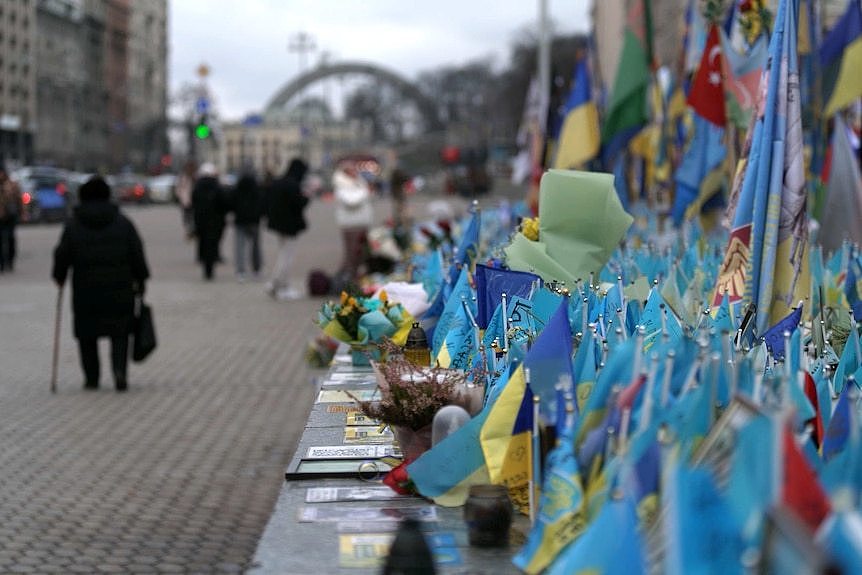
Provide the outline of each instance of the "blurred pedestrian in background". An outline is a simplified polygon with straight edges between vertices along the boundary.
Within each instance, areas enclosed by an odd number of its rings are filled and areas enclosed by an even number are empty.
[[[356,283],[359,278],[361,268],[364,264],[367,253],[368,231],[373,222],[373,214],[371,202],[371,194],[368,184],[358,171],[354,164],[345,162],[338,167],[333,175],[333,184],[336,203],[335,215],[337,224],[341,230],[344,250],[342,266],[339,275],[340,283],[348,282]]]
[[[203,163],[198,172],[198,178],[194,186],[192,194],[192,204],[194,215],[194,223],[198,249],[198,260],[203,267],[203,275],[206,280],[213,280],[215,266],[220,260],[220,243],[225,225],[225,218],[228,210],[227,199],[224,191],[217,177],[217,171],[213,163]]]
[[[390,178],[390,192],[392,197],[393,207],[393,212],[392,216],[393,224],[393,236],[399,248],[403,250],[408,249],[410,240],[409,218],[406,201],[407,195],[407,187],[410,182],[410,178],[407,173],[397,166],[392,171]]]
[[[284,176],[271,184],[266,192],[266,215],[269,229],[277,233],[278,243],[278,251],[267,291],[272,298],[282,300],[299,299],[300,292],[290,286],[290,274],[293,263],[296,237],[307,227],[304,211],[309,201],[302,191],[302,182],[308,170],[307,164],[301,158],[293,158],[290,163]]]
[[[184,165],[181,172],[178,177],[176,185],[176,195],[182,211],[182,220],[186,238],[190,239],[194,237],[194,215],[192,205],[192,194],[196,177],[196,165],[194,160],[188,159]]]
[[[259,239],[259,225],[262,213],[263,200],[260,188],[256,179],[251,172],[247,171],[239,179],[231,194],[231,208],[234,214],[235,256],[235,271],[239,281],[244,281],[246,277],[246,261],[249,254],[252,273],[255,278],[259,276],[262,263]]]
[[[63,287],[70,267],[72,271],[72,303],[74,335],[78,340],[81,364],[84,372],[86,389],[95,389],[99,387],[100,368],[97,343],[99,337],[110,337],[113,375],[117,391],[125,391],[127,387],[127,367],[129,336],[133,328],[135,296],[144,293],[149,272],[141,239],[132,222],[121,213],[116,205],[110,202],[111,192],[106,182],[96,175],[79,188],[79,202],[72,218],[64,227],[59,243],[55,250],[52,277],[59,287]]]
[[[15,228],[23,208],[21,191],[17,183],[10,179],[4,167],[0,165],[0,273],[7,271],[13,271],[16,252]]]

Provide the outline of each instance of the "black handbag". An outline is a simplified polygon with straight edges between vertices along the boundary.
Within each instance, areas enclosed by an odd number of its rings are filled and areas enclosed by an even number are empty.
[[[157,340],[151,307],[144,302],[142,298],[138,298],[136,308],[137,312],[135,316],[133,334],[132,357],[133,361],[140,362],[147,358],[157,347]]]

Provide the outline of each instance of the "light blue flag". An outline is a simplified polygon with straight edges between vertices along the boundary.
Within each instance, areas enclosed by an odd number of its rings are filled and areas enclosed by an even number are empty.
[[[583,406],[589,396],[596,381],[598,363],[596,342],[592,330],[588,329],[582,338],[573,362],[573,374],[575,378],[575,395],[577,402],[579,408]]]
[[[444,340],[449,330],[449,325],[461,310],[462,306],[462,298],[468,302],[475,317],[476,309],[473,291],[469,283],[469,273],[466,269],[462,269],[454,286],[451,294],[447,299],[444,307],[433,333],[432,344],[432,358],[438,355]]]
[[[413,281],[423,284],[423,288],[430,298],[436,295],[443,281],[442,256],[438,248],[425,254],[418,254],[413,257],[414,263],[417,270],[414,274]]]
[[[470,305],[466,300],[462,300],[462,304],[448,323],[444,339],[436,359],[441,366],[451,369],[466,370],[470,367],[473,357],[478,350],[478,341],[479,329],[472,323],[476,320],[471,316]]]
[[[739,524],[759,526],[765,510],[775,501],[777,487],[774,477],[774,452],[778,447],[774,424],[768,417],[759,415],[753,418],[737,432],[735,448],[731,458],[731,468],[729,484],[726,492],[729,504]]]
[[[680,341],[683,335],[681,325],[665,303],[657,289],[653,288],[650,292],[648,299],[640,318],[640,325],[645,328],[644,350],[649,350],[662,336],[663,325],[672,344]]]
[[[849,398],[850,386],[847,386],[841,394],[835,408],[824,436],[822,448],[823,459],[828,462],[839,453],[845,449],[851,434],[851,428],[853,424],[853,420],[851,412],[852,406]]]
[[[707,175],[722,164],[726,155],[726,150],[723,143],[724,129],[694,113],[694,136],[676,172],[675,179],[677,185],[672,212],[674,224],[678,226],[682,223],[687,214],[689,207],[697,201],[702,205],[716,193],[720,193],[722,188],[701,190],[701,186]],[[690,217],[698,215],[701,211],[697,209]]]
[[[480,236],[481,220],[480,212],[476,210],[471,215],[469,222],[463,232],[459,241],[458,246],[448,273],[447,274],[449,281],[453,281],[457,276],[459,269],[468,269],[472,263],[476,261],[478,254]]]
[[[530,299],[532,306],[532,314],[539,328],[543,328],[554,314],[563,300],[562,296],[548,289],[541,289],[534,291]]]
[[[568,317],[568,302],[561,301],[556,312],[533,343],[524,360],[524,367],[530,370],[530,385],[534,393],[540,397],[540,413],[545,422],[551,425],[556,425],[556,390],[561,389],[574,391],[574,378],[572,370],[572,337]]]
[[[824,430],[827,429],[830,423],[832,411],[832,395],[829,380],[825,372],[825,365],[821,362],[812,366],[811,374],[814,381],[817,392],[818,403]]]
[[[741,536],[741,527],[730,510],[727,502],[719,491],[710,472],[704,468],[689,468],[679,465],[672,471],[666,495],[669,509],[666,525],[665,541],[667,542],[665,571],[671,575],[707,575],[715,573],[730,574],[743,573],[742,555],[745,549]]]
[[[592,388],[575,426],[575,436],[578,442],[582,440],[584,434],[599,425],[604,418],[610,400],[613,387],[623,382],[631,382],[633,365],[631,359],[633,355],[636,342],[635,338],[630,338],[620,344],[610,352],[605,366],[599,373],[596,382]],[[578,395],[581,391],[580,387],[585,383],[580,382],[578,388]]]
[[[823,547],[830,557],[840,567],[835,571],[847,575],[862,575],[862,517],[855,509],[842,512],[836,512],[826,519],[818,532],[816,541]]]
[[[851,329],[842,351],[841,357],[832,380],[835,393],[842,393],[845,387],[845,382],[849,375],[854,374],[862,365],[856,351],[860,344],[859,336],[855,331]]]
[[[487,406],[481,412],[452,434],[424,453],[407,467],[409,476],[420,494],[446,506],[450,497],[453,504],[462,504],[466,497],[466,486],[473,479],[489,481],[483,452],[480,443],[480,432],[490,410]]]
[[[582,573],[600,573],[604,575],[636,575],[646,573],[646,565],[643,546],[638,529],[638,520],[635,503],[629,496],[619,500],[612,499],[606,502],[593,522],[581,536],[567,547],[547,570],[545,575],[568,575]]]
[[[713,320],[713,325],[718,332],[727,332],[731,334],[734,334],[736,330],[736,323],[733,318],[728,295],[726,292],[722,298],[721,303]]]

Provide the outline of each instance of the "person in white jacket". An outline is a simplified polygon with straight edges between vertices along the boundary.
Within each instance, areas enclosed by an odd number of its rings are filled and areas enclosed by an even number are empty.
[[[333,182],[336,205],[335,215],[337,224],[342,232],[344,256],[340,272],[345,280],[355,282],[359,277],[360,267],[364,264],[367,251],[368,231],[373,222],[373,212],[371,202],[371,192],[367,183],[358,172],[354,164],[344,164],[337,169],[333,175]]]

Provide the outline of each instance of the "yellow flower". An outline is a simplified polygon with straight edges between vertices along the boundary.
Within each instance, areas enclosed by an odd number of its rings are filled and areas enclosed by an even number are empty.
[[[385,290],[381,290],[379,296],[379,298],[384,305],[388,304],[388,295]]]
[[[532,241],[538,241],[539,237],[539,218],[525,218],[521,224],[521,233],[528,239]]]
[[[347,301],[347,305],[350,307],[355,307],[357,306],[357,302],[355,298],[356,297],[350,296]]]
[[[342,290],[340,297],[340,303],[342,306],[346,304],[349,296],[348,296],[347,292],[343,291]]]

